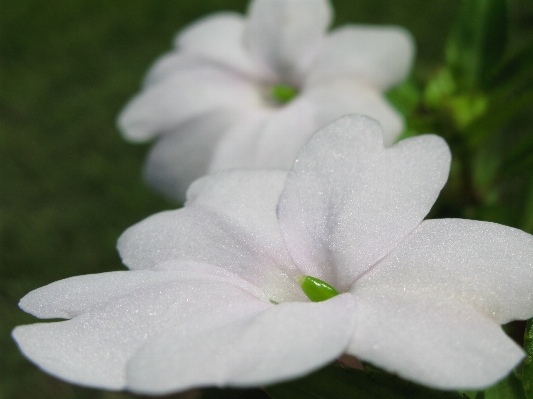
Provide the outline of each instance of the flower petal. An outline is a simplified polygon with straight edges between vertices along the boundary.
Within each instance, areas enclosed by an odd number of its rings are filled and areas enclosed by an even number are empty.
[[[42,288],[25,299],[26,305],[35,309],[41,306],[47,307],[46,314],[63,314],[62,306],[76,310],[77,316],[70,321],[19,326],[12,332],[23,353],[40,367],[62,379],[83,385],[108,389],[123,389],[126,385],[126,363],[148,338],[163,331],[188,323],[205,328],[213,328],[254,315],[273,306],[258,299],[240,286],[246,283],[236,276],[217,277],[189,271],[188,277],[176,272],[132,271],[71,278]],[[90,304],[84,312],[78,313],[85,307],[78,296],[88,300]],[[44,298],[47,302],[41,303]]]
[[[119,116],[118,124],[125,137],[133,141],[142,141],[147,140],[159,134],[175,130],[182,123],[192,118],[202,117],[209,118],[212,111],[242,111],[252,109],[260,105],[262,100],[256,87],[241,76],[226,70],[206,64],[203,68],[185,69],[176,72],[166,79],[157,84],[152,84],[131,100]]]
[[[245,37],[251,53],[257,62],[276,76],[284,83],[298,85],[302,83],[303,77],[317,53],[320,43],[332,19],[332,10],[327,0],[254,0],[251,4],[248,12],[249,18]]]
[[[422,295],[396,294],[389,294],[380,289],[368,290],[356,293],[357,311],[357,326],[348,353],[410,380],[439,389],[482,389],[501,379],[515,367],[523,357],[523,351],[505,334],[497,323],[462,302],[441,302],[429,299]]]
[[[322,82],[340,77],[357,79],[363,82],[367,82],[381,90],[385,90],[405,79],[409,72],[413,60],[415,49],[414,41],[410,33],[401,27],[355,26],[344,26],[331,32],[325,39],[319,54],[308,78],[308,82],[313,83]]]
[[[147,89],[151,86],[156,85],[167,79],[177,73],[178,74],[185,71],[200,69],[213,66],[196,56],[184,52],[172,51],[156,60],[149,70],[143,82],[143,88]]]
[[[322,129],[302,149],[289,175],[278,206],[278,215],[283,236],[292,259],[304,273],[328,282],[339,291],[347,290],[357,277],[393,249],[404,238],[419,225],[432,206],[447,178],[450,161],[450,152],[445,142],[437,136],[427,135],[404,140],[389,149],[383,148],[381,130],[375,121],[365,117],[347,116]]]
[[[181,124],[177,131],[162,136],[151,149],[145,167],[145,178],[151,185],[161,192],[173,198],[184,201],[186,192],[191,182],[207,173],[213,153],[222,134],[240,118],[230,112],[213,112],[207,117],[194,118],[185,123]]]
[[[440,220],[426,220],[403,242],[390,254],[354,284],[353,293],[370,287],[388,292],[402,293],[411,292],[422,292],[425,296],[438,300],[460,301],[467,303],[499,324],[518,319],[527,319],[533,317],[533,236],[517,229],[493,223],[459,219],[444,219]]]
[[[333,79],[322,84],[309,86],[302,94],[312,102],[316,110],[316,118],[318,126],[324,126],[341,117],[348,114],[353,113],[369,116],[377,120],[383,128],[384,142],[386,146],[392,145],[404,128],[403,118],[400,113],[391,106],[386,100],[381,93],[374,88],[354,79],[344,78],[346,79]]]
[[[273,383],[301,376],[318,368],[333,360],[343,353],[353,333],[354,303],[352,295],[342,295],[321,303],[285,303],[250,318],[218,328],[205,329],[192,334],[184,328],[166,332],[146,343],[128,365],[129,388],[137,392],[153,394],[162,394],[198,386],[254,386]]]
[[[183,209],[159,213],[150,217],[126,230],[119,239],[118,248],[124,263],[131,269],[147,269],[156,267],[160,263],[176,260],[208,263],[224,268],[261,287],[276,302],[288,300],[303,300],[305,297],[294,279],[300,273],[291,262],[282,240],[275,212],[278,197],[285,179],[285,173],[278,171],[233,171],[221,173],[203,178],[192,185],[190,200]]]
[[[289,169],[294,161],[296,155],[300,149],[316,130],[319,126],[315,123],[315,116],[312,104],[305,98],[300,97],[275,112],[251,115],[229,130],[221,140],[216,150],[210,167],[210,171],[216,171],[240,167]]]
[[[254,76],[258,73],[244,45],[244,36],[245,22],[243,16],[239,14],[230,12],[223,12],[210,15],[189,26],[178,35],[175,40],[175,45],[179,50],[199,56],[216,63],[227,66],[250,76]]]

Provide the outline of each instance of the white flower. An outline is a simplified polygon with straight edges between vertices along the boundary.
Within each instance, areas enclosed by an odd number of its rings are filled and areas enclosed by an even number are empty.
[[[119,240],[118,248],[125,264],[133,270],[69,278],[33,291],[21,300],[21,308],[41,318],[68,318],[73,320],[17,327],[13,334],[25,355],[45,370],[66,380],[90,386],[150,393],[162,393],[202,386],[247,386],[268,384],[303,375],[347,353],[409,379],[434,387],[450,389],[486,387],[504,376],[523,358],[523,351],[502,331],[500,324],[533,316],[533,235],[494,223],[457,219],[423,220],[447,179],[450,160],[449,148],[440,137],[429,135],[411,138],[385,149],[379,125],[369,118],[349,116],[333,123],[316,134],[301,151],[290,172],[241,170],[223,172],[202,178],[191,186],[184,209],[159,213],[128,229]],[[334,286],[341,294],[322,302],[309,302],[296,280],[303,275],[315,277]]]
[[[163,193],[182,200],[190,182],[205,174],[237,167],[281,168],[289,169],[297,153],[315,131],[343,115],[353,112],[370,116],[378,120],[385,129],[385,144],[392,144],[404,127],[402,118],[387,102],[381,93],[405,78],[409,70],[414,51],[414,44],[408,32],[401,28],[354,25],[339,27],[326,35],[332,13],[328,0],[253,0],[246,17],[230,12],[214,14],[185,29],[175,40],[176,49],[156,62],[149,72],[142,90],[125,108],[119,118],[119,126],[125,137],[133,141],[144,141],[157,137],[157,141],[148,158],[145,173],[148,181]],[[292,101],[284,102],[297,93]]]

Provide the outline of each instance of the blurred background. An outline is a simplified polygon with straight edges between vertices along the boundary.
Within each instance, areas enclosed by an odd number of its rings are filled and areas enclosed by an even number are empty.
[[[113,0],[65,0],[61,1],[27,0],[0,0],[0,398],[127,398],[135,395],[108,392],[71,386],[43,373],[22,357],[9,334],[14,326],[36,321],[17,308],[18,300],[29,291],[57,280],[77,275],[124,269],[114,247],[117,238],[126,228],[153,213],[178,206],[153,192],[144,184],[141,174],[143,161],[149,145],[132,145],[122,140],[115,125],[116,116],[129,98],[136,93],[148,68],[157,57],[170,49],[174,34],[189,23],[209,13],[221,10],[246,11],[247,0]],[[461,0],[334,0],[335,26],[347,23],[395,24],[404,26],[412,32],[417,44],[417,57],[413,72],[415,80],[427,81],[443,62],[443,49],[451,23]],[[518,48],[533,38],[533,2],[529,0],[510,0],[512,47]],[[491,219],[520,227],[520,217],[511,201],[489,209],[486,217],[474,210],[472,217]],[[533,108],[530,107],[505,128],[523,132],[530,137],[533,133]],[[508,186],[524,185],[523,178],[510,175]],[[447,209],[445,213],[468,215],[468,210]],[[531,175],[532,165],[526,164],[521,170]]]

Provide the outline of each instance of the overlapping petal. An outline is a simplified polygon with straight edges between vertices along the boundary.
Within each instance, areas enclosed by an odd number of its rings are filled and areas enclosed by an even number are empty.
[[[186,68],[175,72],[167,78],[156,84],[151,85],[133,99],[121,113],[118,123],[127,138],[133,141],[141,141],[154,137],[155,135],[175,130],[181,123],[185,123],[190,119],[200,117],[209,118],[212,112],[229,111],[253,109],[261,100],[254,85],[239,75],[230,71],[217,68],[207,64],[200,68],[190,69]]]
[[[374,88],[358,80],[343,78],[338,78],[316,85],[311,85],[305,89],[304,94],[305,98],[313,104],[314,115],[317,126],[325,126],[335,120],[345,115],[353,113],[356,109],[358,114],[369,116],[379,122],[383,129],[384,144],[388,146],[392,145],[402,131],[404,126],[403,119],[400,113],[389,104],[381,93]]]
[[[251,285],[234,275],[217,276],[209,265],[197,265],[194,269],[186,272],[166,271],[129,271],[77,277],[57,282],[28,294],[22,301],[22,306],[33,313],[43,317],[74,316],[72,320],[62,322],[38,324],[17,327],[12,333],[24,354],[35,361],[43,369],[63,379],[84,385],[116,390],[126,388],[126,364],[139,348],[157,334],[178,326],[185,328],[193,335],[207,328],[215,328],[259,313],[273,306],[259,299],[247,290]]]
[[[408,75],[415,51],[414,40],[408,31],[402,28],[390,26],[384,27],[358,25],[349,25],[336,29],[326,36],[321,50],[308,77],[307,84],[314,84],[338,78],[355,78],[361,82],[365,82],[380,90],[386,90],[405,79]]]
[[[276,204],[285,179],[285,173],[273,171],[254,172],[250,171],[238,171],[231,173],[222,173],[201,179],[191,187],[192,197],[185,208],[179,210],[163,212],[152,216],[126,230],[119,239],[118,249],[124,263],[131,269],[148,269],[175,259],[213,264],[226,269],[263,288],[272,300],[279,302],[290,300],[301,300],[305,298],[294,279],[299,273],[292,263],[284,246],[275,214]]]
[[[316,111],[311,102],[305,97],[299,97],[282,109],[276,112],[262,112],[251,115],[228,131],[218,144],[210,166],[210,171],[224,170],[232,168],[243,167],[289,169],[293,163],[295,155],[308,139],[311,133],[317,130],[319,126],[316,122]]]
[[[226,12],[215,14],[208,16],[188,27],[177,36],[175,40],[175,46],[186,53],[190,53],[220,65],[232,68],[245,74],[252,77],[259,77],[257,69],[245,46],[244,37],[245,23],[245,19],[242,15],[235,13]]]
[[[410,236],[370,271],[354,284],[352,291],[356,293],[363,292],[368,288],[391,293],[418,293],[424,295],[425,300],[445,301],[461,303],[470,306],[499,324],[503,324],[513,320],[530,318],[533,312],[533,236],[517,229],[493,223],[459,219],[425,220]]]
[[[320,303],[283,303],[252,317],[220,327],[204,330],[198,334],[192,334],[184,328],[167,331],[142,347],[128,365],[128,376],[131,390],[148,393],[168,393],[197,386],[254,386],[272,383],[300,376],[314,370],[343,353],[353,333],[355,303],[351,295],[342,295],[329,301]]]
[[[154,145],[150,151],[144,170],[145,178],[158,190],[172,198],[184,201],[187,189],[194,180],[208,173],[208,169],[211,159],[217,148],[219,140],[224,132],[223,127],[229,128],[235,124],[241,117],[240,113],[233,113],[229,111],[212,112],[208,117],[202,116],[194,118],[179,126],[179,133],[171,132],[161,137]]]
[[[308,274],[328,282],[341,291],[348,289],[356,278],[387,254],[419,224],[429,211],[447,179],[450,162],[450,152],[444,141],[437,136],[427,135],[404,140],[387,150],[383,145],[380,126],[374,121],[366,117],[347,116],[326,127],[316,134],[301,151],[289,175],[278,205],[278,216],[284,239],[292,258],[299,268]]]
[[[407,379],[433,387],[443,389],[482,389],[502,378],[520,362],[524,355],[522,350],[502,331],[501,327],[490,318],[474,309],[464,302],[445,300],[441,301],[426,297],[423,293],[419,294],[393,292],[389,293],[380,288],[357,291],[357,286],[354,293],[357,304],[357,326],[348,353]]]
[[[250,53],[265,69],[270,71],[283,82],[299,86],[303,80],[304,74],[309,67],[317,53],[324,35],[331,22],[332,12],[329,3],[325,0],[255,0],[250,5],[245,37]]]

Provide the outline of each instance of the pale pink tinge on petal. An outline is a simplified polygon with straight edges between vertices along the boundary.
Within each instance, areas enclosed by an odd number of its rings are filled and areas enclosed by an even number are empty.
[[[290,172],[278,206],[278,215],[284,239],[293,260],[302,270],[335,286],[340,291],[348,289],[357,277],[367,270],[399,244],[407,235],[417,227],[430,210],[447,179],[450,162],[450,152],[445,142],[437,136],[427,135],[404,140],[389,149],[383,147],[381,129],[376,121],[365,117],[347,116],[327,126],[314,136],[301,150],[293,167]]]

